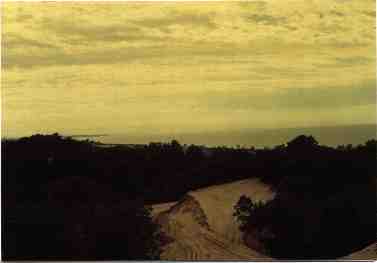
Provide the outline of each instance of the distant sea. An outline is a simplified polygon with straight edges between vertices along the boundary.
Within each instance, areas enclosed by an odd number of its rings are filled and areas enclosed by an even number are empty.
[[[108,144],[146,144],[150,142],[168,142],[174,139],[178,140],[182,144],[191,144],[211,146],[241,146],[248,147],[253,146],[258,148],[275,146],[286,143],[299,135],[313,135],[321,145],[326,145],[331,146],[352,144],[354,145],[363,144],[368,140],[377,138],[375,124],[366,124],[364,125],[352,125],[325,127],[283,128],[285,129],[251,129],[236,131],[202,132],[203,133],[180,133],[152,135],[122,134],[92,135],[74,136],[78,139],[87,139]]]

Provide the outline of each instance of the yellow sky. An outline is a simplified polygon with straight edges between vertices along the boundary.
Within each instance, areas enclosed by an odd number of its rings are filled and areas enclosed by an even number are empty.
[[[242,129],[372,123],[376,121],[375,0],[283,0],[239,2],[91,3],[3,3],[2,38],[2,94],[3,136],[19,136],[38,132],[83,133],[175,133]]]

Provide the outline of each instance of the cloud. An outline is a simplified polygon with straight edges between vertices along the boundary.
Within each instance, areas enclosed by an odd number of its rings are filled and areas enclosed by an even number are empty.
[[[3,78],[6,125],[24,132],[40,126],[41,122],[70,130],[76,128],[94,130],[100,126],[118,131],[129,123],[143,124],[153,122],[158,129],[179,128],[190,118],[195,129],[217,127],[218,120],[225,127],[230,121],[244,127],[255,122],[258,126],[273,125],[280,115],[282,125],[295,125],[303,120],[307,123],[339,123],[346,119],[350,122],[362,122],[372,115],[372,109],[375,104],[375,15],[371,13],[375,8],[373,1],[350,0],[341,2],[332,0],[308,1],[250,1],[246,2],[170,3],[162,5],[155,3],[32,3],[5,4],[3,31]],[[356,111],[357,107],[364,107],[364,111]],[[321,116],[311,116],[321,110]],[[204,126],[196,125],[198,118]],[[117,118],[126,121],[118,123]],[[108,122],[98,122],[98,118]]]
[[[375,64],[375,59],[371,58],[372,57],[358,56],[351,56],[349,57],[337,57],[330,59],[327,63],[323,62],[321,63],[316,63],[312,64],[319,69],[328,69],[332,68],[335,69],[350,68],[362,66],[368,66],[373,67],[374,62]]]
[[[216,28],[216,24],[211,20],[210,15],[204,14],[193,14],[189,13],[177,14],[170,13],[161,17],[154,17],[152,16],[141,19],[134,19],[130,18],[124,19],[112,19],[113,21],[102,24],[91,21],[82,20],[78,19],[68,20],[64,18],[44,18],[41,24],[41,28],[55,34],[69,44],[86,44],[96,42],[124,42],[147,41],[155,42],[158,41],[168,41],[171,36],[167,35],[162,36],[151,33],[150,29],[158,29],[162,32],[166,33],[170,32],[169,27],[175,25],[180,25],[192,27],[203,27],[211,29]]]
[[[202,97],[197,98],[198,105],[207,107],[213,110],[218,109],[241,110],[289,110],[294,111],[301,110],[330,109],[347,108],[357,106],[376,105],[375,92],[375,80],[364,83],[360,86],[338,87],[326,87],[304,88],[292,88],[278,89],[274,92],[264,92],[257,89],[241,90],[231,93],[215,92],[211,92]],[[211,100],[205,99],[211,96]]]
[[[74,4],[28,5],[13,14],[7,11],[4,26],[5,35],[13,33],[7,42],[9,54],[4,55],[7,59],[6,67],[19,63],[21,67],[28,67],[33,64],[40,65],[62,64],[115,63],[160,55],[163,59],[167,56],[191,54],[211,55],[216,52],[221,57],[232,53],[231,48],[217,48],[227,43],[233,48],[250,54],[260,47],[264,48],[263,52],[272,52],[280,46],[293,44],[297,47],[310,45],[319,49],[324,45],[347,48],[370,45],[375,42],[373,31],[368,27],[369,23],[362,20],[362,13],[350,9],[344,10],[335,5],[329,12],[319,4],[310,3],[303,5],[306,9],[294,2],[288,7],[284,4],[261,1],[235,3],[181,4],[172,3],[161,8],[153,4],[116,4],[103,5]],[[13,52],[18,46],[23,48],[26,52]],[[360,11],[370,12],[361,4]],[[7,10],[17,10],[8,3]],[[326,14],[321,20],[318,16],[318,12]],[[156,50],[163,47],[170,52]],[[28,48],[33,48],[34,52],[27,52]],[[34,50],[39,47],[40,52]]]
[[[376,12],[374,11],[363,11],[363,14],[367,16],[369,16],[375,18],[376,16]]]
[[[16,17],[16,21],[21,22],[19,23],[23,23],[25,22],[33,19],[33,16],[30,14],[21,14]]]
[[[333,10],[331,10],[330,13],[330,15],[334,15],[340,17],[342,17],[347,16],[345,14],[339,11]]]
[[[192,42],[188,41],[183,44],[177,43],[168,38],[163,41],[151,41],[145,46],[141,45],[127,46],[113,46],[99,45],[100,48],[89,48],[96,43],[89,43],[88,48],[81,48],[82,44],[78,39],[78,50],[69,51],[61,47],[58,47],[40,52],[12,52],[9,50],[3,54],[3,68],[12,68],[16,67],[23,68],[74,65],[84,65],[123,64],[138,61],[157,66],[162,65],[168,60],[170,64],[175,62],[177,66],[189,63],[194,57],[202,59],[206,61],[217,61],[220,55],[223,60],[233,59],[237,55],[245,55],[250,54],[250,49],[246,47],[238,48],[234,45],[230,43],[216,43],[215,46],[210,43],[202,42]],[[65,40],[69,42],[76,40]]]
[[[56,49],[57,47],[58,46],[46,43],[45,43],[41,41],[31,39],[12,33],[7,33],[3,35],[3,47],[7,49],[23,48],[34,47],[44,49]]]
[[[144,27],[149,28],[157,28],[165,32],[169,32],[169,26],[175,25],[190,26],[196,26],[194,27],[201,26],[206,27],[211,29],[215,29],[217,27],[215,23],[211,19],[210,15],[200,14],[172,14],[167,16],[155,18],[148,18],[141,20],[135,20],[131,23]]]
[[[272,26],[278,26],[286,23],[287,22],[287,18],[286,17],[278,16],[274,16],[263,14],[254,14],[246,16],[245,15],[245,19],[248,21],[253,22],[259,24],[267,25]]]
[[[335,23],[331,23],[331,24],[327,22],[328,23],[322,23],[317,26],[318,32],[328,34],[333,34],[339,32],[340,32],[344,33],[348,31],[348,28],[344,26]]]
[[[153,41],[162,39],[160,37],[152,36],[147,34],[140,28],[128,22],[104,25],[98,24],[91,24],[86,21],[81,22],[79,21],[74,22],[71,20],[44,18],[42,25],[41,25],[43,29],[47,30],[61,38],[67,43],[72,44],[84,44],[88,42],[92,44],[95,42],[122,42],[124,41],[129,42],[143,40],[148,40]]]
[[[242,8],[242,10],[249,12],[251,11],[256,12],[256,11],[261,12],[265,10],[267,5],[267,2],[265,1],[241,1],[237,4]]]
[[[305,108],[309,108],[314,109],[319,108],[323,109],[326,108],[330,109],[341,108],[346,108],[356,106],[360,106],[376,104],[375,93],[375,81],[368,81],[370,82],[363,83],[359,86],[354,86],[354,85],[346,87],[343,86],[339,87],[319,87],[307,89],[286,89],[274,95],[274,99],[275,105],[279,108],[296,108],[300,109]]]
[[[3,56],[3,66],[5,69],[14,67],[27,68],[46,66],[66,65],[69,66],[75,65],[102,64],[109,64],[126,63],[134,60],[148,57],[149,58],[158,56],[159,50],[158,48],[130,48],[111,49],[83,52],[74,54],[70,54],[61,50],[57,50],[56,52],[48,53],[35,53],[31,54],[25,53],[20,54],[8,52]]]
[[[356,56],[352,56],[354,57],[340,58],[336,58],[337,65],[340,66],[346,66],[363,65],[367,65],[375,62],[376,61],[372,58],[370,57]]]

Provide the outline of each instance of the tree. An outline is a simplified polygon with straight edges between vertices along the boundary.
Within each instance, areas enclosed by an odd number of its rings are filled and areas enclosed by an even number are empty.
[[[265,206],[262,202],[254,202],[248,197],[244,195],[242,195],[237,203],[234,207],[234,211],[233,215],[237,220],[240,224],[240,229],[241,231],[245,231],[251,223],[254,223],[249,219],[252,219],[252,215],[255,211],[255,210],[259,210],[261,208]]]
[[[252,212],[254,205],[254,204],[250,198],[244,195],[242,195],[239,200],[234,207],[235,212],[233,214],[236,218],[240,223],[242,229],[247,223],[248,219],[250,216]]]
[[[288,142],[287,145],[287,149],[290,151],[306,151],[316,149],[318,145],[318,141],[312,136],[301,135]]]

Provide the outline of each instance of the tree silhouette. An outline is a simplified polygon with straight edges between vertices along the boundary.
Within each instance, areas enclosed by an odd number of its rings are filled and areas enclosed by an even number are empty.
[[[48,135],[39,134],[15,140],[2,140],[2,172],[3,228],[4,232],[3,253],[7,259],[60,259],[111,259],[117,253],[119,259],[145,259],[154,258],[158,253],[159,232],[147,212],[146,205],[165,202],[176,201],[189,191],[209,186],[253,177],[257,177],[274,189],[277,194],[275,199],[265,204],[254,203],[245,196],[238,205],[238,215],[242,217],[245,232],[254,229],[275,257],[287,258],[314,258],[343,255],[373,240],[375,231],[375,206],[376,140],[371,140],[362,145],[333,148],[321,145],[311,136],[301,135],[285,144],[263,149],[223,147],[209,147],[193,145],[182,147],[177,140],[166,143],[157,142],[146,145],[126,145],[108,146],[88,141],[79,141],[56,134]],[[348,227],[350,238],[329,237],[331,231],[340,232]],[[352,215],[342,219],[339,215]],[[318,226],[323,226],[324,231],[318,230]],[[332,247],[331,252],[325,247]]]
[[[318,143],[314,137],[312,136],[301,135],[299,136],[298,136],[287,143],[287,148],[288,150],[299,151],[303,151],[310,150],[318,147]]]

